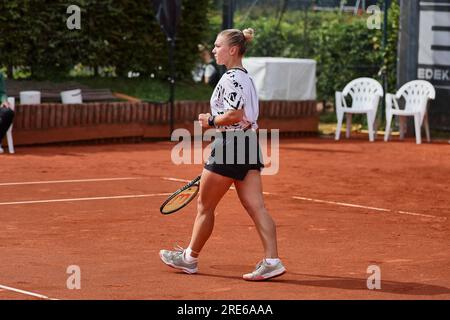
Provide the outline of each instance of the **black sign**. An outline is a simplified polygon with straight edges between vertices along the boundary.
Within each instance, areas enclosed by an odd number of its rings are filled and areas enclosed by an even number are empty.
[[[155,8],[156,14],[156,18],[166,35],[170,39],[174,39],[176,33],[176,29],[180,19],[181,13],[181,0],[152,0],[153,4]]]

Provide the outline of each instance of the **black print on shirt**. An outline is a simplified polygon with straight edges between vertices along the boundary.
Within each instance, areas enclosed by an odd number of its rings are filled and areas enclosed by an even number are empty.
[[[216,88],[216,93],[215,93],[217,97],[218,100],[220,100],[222,96],[223,96],[225,92],[225,88],[220,84],[218,84],[218,86]]]
[[[241,88],[239,89],[243,90],[242,84],[241,86],[237,81],[233,80],[233,86],[236,88]]]
[[[237,88],[241,88],[239,89],[243,90],[242,84],[241,86],[235,79],[234,81],[236,71],[235,70],[231,70],[226,73],[232,81],[234,87]]]
[[[242,98],[243,97],[238,97],[238,93],[236,92],[232,92],[227,96],[229,97],[224,97],[224,101],[231,107],[236,110],[238,110],[241,104]],[[238,100],[237,102],[236,104],[236,100]]]

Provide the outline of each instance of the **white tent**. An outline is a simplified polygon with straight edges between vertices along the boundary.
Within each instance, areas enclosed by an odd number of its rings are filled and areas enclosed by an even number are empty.
[[[243,66],[247,69],[255,84],[258,94],[259,99],[264,100],[288,100],[295,101],[316,100],[316,61],[309,59],[278,58],[272,57],[251,57],[243,59]]]

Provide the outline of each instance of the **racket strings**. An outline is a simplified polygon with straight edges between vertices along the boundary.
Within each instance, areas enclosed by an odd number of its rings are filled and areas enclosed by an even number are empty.
[[[164,214],[169,214],[177,211],[185,206],[193,200],[199,191],[199,181],[201,177],[200,175],[197,177],[188,184],[183,187],[177,191],[166,200],[160,208],[160,212]]]
[[[195,198],[195,197],[198,192],[198,187],[197,185],[193,185],[183,190],[168,201],[162,207],[162,212],[165,213],[169,213],[174,212],[180,208],[181,208],[188,204],[191,200]]]

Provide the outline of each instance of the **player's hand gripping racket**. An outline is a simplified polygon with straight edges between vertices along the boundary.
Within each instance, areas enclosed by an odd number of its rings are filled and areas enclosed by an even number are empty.
[[[175,212],[181,209],[194,199],[197,194],[199,190],[199,186],[201,174],[194,179],[183,187],[179,189],[167,198],[160,208],[160,212],[163,214],[170,214]]]

